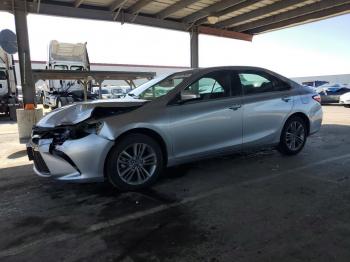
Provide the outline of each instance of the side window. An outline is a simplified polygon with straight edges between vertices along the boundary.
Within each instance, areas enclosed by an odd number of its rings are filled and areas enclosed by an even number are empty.
[[[289,86],[287,84],[273,76],[265,74],[255,73],[239,73],[239,77],[243,90],[244,94],[254,94],[270,92],[279,91],[284,91],[289,89]]]
[[[215,99],[229,97],[231,94],[229,86],[229,80],[227,72],[216,72],[204,76],[198,80],[193,83],[184,90],[182,92],[186,94],[192,94],[197,96],[198,100],[202,100]]]

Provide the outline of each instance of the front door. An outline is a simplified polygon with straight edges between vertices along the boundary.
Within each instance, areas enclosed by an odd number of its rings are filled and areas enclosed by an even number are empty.
[[[173,148],[173,156],[179,160],[185,158],[206,156],[206,155],[227,150],[240,150],[242,143],[242,115],[240,86],[235,86],[240,90],[235,92],[231,89],[232,79],[232,72],[228,71],[217,71],[203,76],[183,90],[182,93],[187,95],[192,95],[197,98],[179,102],[169,106],[169,110],[171,117],[170,130]]]

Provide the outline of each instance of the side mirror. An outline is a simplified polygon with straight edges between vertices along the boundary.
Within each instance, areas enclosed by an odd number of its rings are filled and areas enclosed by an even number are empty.
[[[197,94],[187,91],[182,91],[181,94],[181,102],[187,101],[190,100],[194,100],[200,98],[200,96],[201,95]]]

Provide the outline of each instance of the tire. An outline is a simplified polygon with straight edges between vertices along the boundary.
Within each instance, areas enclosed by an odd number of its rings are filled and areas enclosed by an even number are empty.
[[[307,138],[307,127],[305,121],[301,117],[295,116],[291,116],[286,122],[283,128],[281,135],[279,144],[277,148],[279,152],[285,155],[295,155],[299,153],[303,148],[306,142]]]
[[[151,186],[159,177],[163,168],[163,155],[159,144],[152,138],[146,135],[140,134],[131,134],[126,136],[117,144],[113,147],[107,159],[105,172],[108,180],[114,187],[121,191],[136,191]],[[138,154],[134,154],[135,147]]]

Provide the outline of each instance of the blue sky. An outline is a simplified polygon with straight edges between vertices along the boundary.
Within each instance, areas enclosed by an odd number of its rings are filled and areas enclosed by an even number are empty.
[[[203,35],[199,39],[200,66],[237,65],[248,65],[265,67],[289,77],[302,76],[334,74],[350,73],[350,14],[348,14],[320,21],[255,36],[252,42],[248,42]],[[190,39],[188,33],[167,30],[148,27],[108,22],[33,15],[29,15],[28,19],[31,53],[32,60],[46,60],[48,42],[53,39],[69,42],[87,42],[91,62],[182,66],[189,66],[190,55],[189,50],[189,43]],[[9,28],[14,30],[14,23],[13,16],[8,13],[0,12],[0,29]]]

